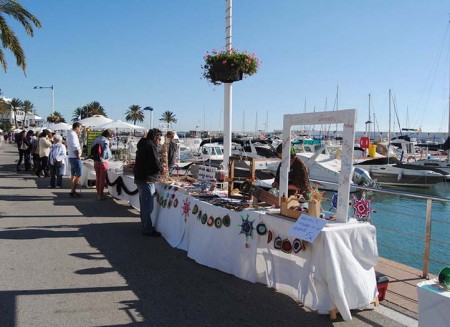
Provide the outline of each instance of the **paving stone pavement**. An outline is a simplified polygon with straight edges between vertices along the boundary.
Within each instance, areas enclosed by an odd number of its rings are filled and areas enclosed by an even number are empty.
[[[409,324],[391,319],[384,309],[353,311],[353,320],[345,323],[339,315],[337,321],[330,321],[327,315],[320,315],[305,308],[294,300],[263,285],[250,283],[214,269],[200,265],[188,258],[185,252],[170,247],[163,238],[150,238],[141,235],[138,212],[123,202],[110,198],[105,201],[97,201],[94,189],[82,189],[82,198],[74,199],[69,196],[69,180],[65,177],[63,189],[48,189],[48,180],[26,172],[16,172],[17,149],[14,145],[2,144],[0,151],[0,326],[209,326],[401,326]]]

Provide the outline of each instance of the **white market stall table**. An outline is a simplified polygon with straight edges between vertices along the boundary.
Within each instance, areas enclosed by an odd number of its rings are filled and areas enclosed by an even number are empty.
[[[417,286],[419,311],[419,326],[448,326],[450,323],[450,290],[444,290],[435,279],[420,282]]]
[[[188,256],[199,263],[234,275],[247,281],[263,283],[301,302],[306,306],[323,313],[328,313],[337,309],[345,320],[351,320],[350,309],[360,309],[369,306],[377,295],[377,288],[374,268],[378,257],[375,227],[367,223],[337,223],[326,226],[312,244],[308,244],[305,250],[293,251],[294,240],[286,235],[294,222],[252,210],[234,211],[205,202],[187,194],[183,189],[158,183],[156,188],[158,193],[154,213],[155,225],[171,246],[185,250]],[[108,177],[111,184],[120,178],[120,185],[126,185],[127,192],[118,193],[115,186],[109,186],[110,194],[127,201],[139,210],[138,194],[130,196],[129,192],[136,189],[132,176],[121,175],[112,171],[108,171]]]
[[[95,169],[94,168],[94,161],[91,159],[86,159],[88,160],[83,160],[82,173],[82,175],[80,179],[80,186],[88,187],[89,186],[95,185],[96,177]],[[110,161],[109,164],[108,169],[111,170],[121,170],[123,166],[123,161]]]

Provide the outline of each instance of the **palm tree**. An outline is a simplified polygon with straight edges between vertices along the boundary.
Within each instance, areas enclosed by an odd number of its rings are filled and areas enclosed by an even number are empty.
[[[95,115],[102,115],[106,117],[107,117],[105,110],[100,104],[98,101],[94,101],[87,105],[88,109],[88,117]]]
[[[5,49],[9,49],[13,54],[16,59],[17,66],[21,67],[26,76],[26,60],[25,55],[18,38],[10,27],[6,22],[5,15],[12,17],[22,25],[29,36],[33,37],[34,33],[33,29],[33,25],[38,28],[41,28],[41,24],[39,20],[16,1],[14,0],[0,0],[0,38],[2,42],[2,48]],[[0,62],[5,73],[7,69],[7,64],[3,50],[0,48]]]
[[[66,123],[66,121],[62,114],[60,112],[56,111],[55,110],[54,115],[57,115],[59,118],[60,123]]]
[[[133,123],[135,126],[137,121],[142,122],[144,121],[144,113],[140,106],[138,105],[131,105],[127,111],[125,112],[126,116],[126,118],[125,116],[126,121],[133,121]]]
[[[172,114],[174,113],[170,111],[166,111],[162,114],[162,118],[158,119],[161,121],[164,121],[169,124],[169,128],[170,127],[172,123],[177,123],[177,119],[175,118],[175,114]]]
[[[56,124],[65,122],[65,120],[61,113],[57,111],[56,111],[52,113],[54,114],[48,116],[47,118],[47,122],[55,123]]]
[[[90,117],[94,115],[102,115],[106,117],[107,117],[106,111],[105,110],[100,104],[98,101],[94,101],[82,107],[79,107],[75,109],[72,115],[72,121],[74,122],[78,120]]]
[[[72,122],[74,122],[80,120],[84,118],[87,118],[83,116],[83,108],[79,107],[75,109],[72,116]]]
[[[1,120],[5,119],[4,118],[4,115],[10,112],[10,107],[1,97],[0,100],[0,108]]]
[[[24,112],[24,117],[22,122],[22,126],[25,127],[25,123],[26,117],[28,113],[33,113],[34,108],[34,104],[28,100],[24,100],[23,102],[22,109]]]
[[[23,102],[19,99],[17,98],[13,98],[10,103],[10,106],[13,111],[14,116],[14,120],[15,128],[17,128],[18,127],[17,122],[17,118],[16,116],[17,110],[23,106]]]

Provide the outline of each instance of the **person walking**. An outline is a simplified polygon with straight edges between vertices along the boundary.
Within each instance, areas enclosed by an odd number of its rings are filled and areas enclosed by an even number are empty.
[[[96,138],[93,143],[92,148],[100,146],[101,151],[94,158],[94,167],[96,174],[96,188],[98,200],[105,200],[106,198],[104,195],[104,190],[106,183],[106,177],[108,166],[108,162],[112,157],[112,153],[110,149],[110,142],[109,140],[112,136],[112,130],[107,129],[102,132],[101,136]]]
[[[139,193],[140,212],[140,216],[142,224],[142,234],[154,237],[159,237],[161,234],[155,230],[152,221],[151,216],[154,204],[155,184],[159,179],[162,172],[164,171],[158,155],[158,145],[160,144],[162,133],[160,130],[155,128],[156,129],[150,129],[146,137],[140,140],[137,145],[136,157],[134,171],[135,184],[137,185]]]
[[[75,191],[79,183],[80,178],[82,174],[82,164],[81,157],[82,151],[79,140],[79,137],[83,128],[81,122],[74,122],[72,126],[72,130],[68,131],[67,136],[67,143],[69,163],[71,168],[71,176],[70,178],[72,186],[71,191],[69,195],[74,198],[79,198],[81,195]]]
[[[32,141],[31,145],[30,154],[33,161],[33,169],[34,171],[38,170],[39,164],[40,166],[39,147],[39,139],[40,133],[38,132],[37,131],[33,137],[32,136]]]
[[[26,131],[22,130],[15,138],[19,153],[19,159],[16,168],[17,171],[21,171],[20,167],[22,163],[23,159],[24,160],[25,168],[26,171],[29,170],[29,166],[27,166],[27,160],[26,155],[30,145],[27,141],[26,138]]]
[[[50,183],[49,187],[54,188],[56,187],[61,188],[62,186],[62,178],[64,174],[65,170],[65,160],[67,156],[66,154],[67,150],[65,145],[61,143],[62,139],[61,135],[54,135],[53,140],[53,144],[50,149],[49,157],[50,179]]]
[[[40,136],[38,140],[39,144],[38,143],[40,163],[39,167],[36,171],[36,176],[41,177],[41,173],[43,172],[44,173],[44,177],[50,177],[49,172],[48,159],[50,151],[50,148],[52,144],[51,140],[52,136],[48,129],[44,129],[40,135]]]
[[[27,171],[31,170],[31,153],[33,144],[35,140],[34,134],[32,130],[29,130],[26,134],[25,140],[28,145],[28,147],[24,154],[25,166],[25,171]]]

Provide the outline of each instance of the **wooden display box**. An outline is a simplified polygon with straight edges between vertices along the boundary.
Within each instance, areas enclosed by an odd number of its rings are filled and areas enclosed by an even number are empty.
[[[282,199],[281,204],[280,211],[281,215],[297,220],[299,217],[303,212],[303,211],[294,210],[288,208],[299,206],[300,204],[297,199],[297,198],[292,196],[285,200],[284,202]]]
[[[276,207],[280,206],[279,205],[279,200],[278,196],[276,196],[261,188],[256,186],[253,186],[250,192],[253,198],[254,206],[257,206],[259,202],[262,202],[267,204],[268,205],[272,205]]]

